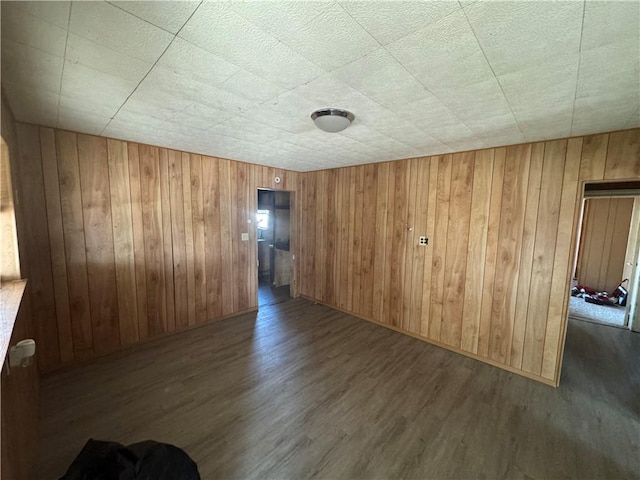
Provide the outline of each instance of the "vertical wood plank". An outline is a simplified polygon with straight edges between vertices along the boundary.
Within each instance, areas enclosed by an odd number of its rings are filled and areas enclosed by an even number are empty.
[[[352,311],[359,314],[361,313],[362,266],[362,243],[364,200],[364,167],[358,167],[353,170],[355,170],[355,198],[354,213],[355,217],[353,241],[353,257],[351,263],[351,268],[353,271]]]
[[[227,276],[227,280],[222,282],[222,315],[229,315],[233,310],[234,300],[233,281],[228,281],[232,278],[233,272],[233,259],[232,254],[233,250],[232,239],[232,224],[231,220],[232,216],[231,203],[231,162],[226,160],[221,159],[219,162],[219,182],[220,214],[220,245],[222,272]]]
[[[587,136],[583,138],[583,144],[580,167],[579,181],[587,181],[604,180],[606,158],[609,139],[609,133]]]
[[[87,135],[78,135],[78,156],[81,184],[83,213],[85,228],[85,239],[87,255],[87,270],[91,311],[91,321],[95,352],[101,354],[116,350],[120,345],[120,336],[113,236],[110,200],[109,179],[106,139]]]
[[[26,274],[29,279],[27,292],[39,347],[39,363],[42,369],[55,368],[60,362],[60,349],[58,341],[58,327],[54,316],[55,308],[53,277],[50,259],[51,257],[46,205],[39,134],[38,127],[18,123],[16,127],[20,166],[18,170],[22,211],[26,213],[23,225],[25,229],[19,240],[26,243],[26,249],[20,245],[20,250],[29,252],[31,256]]]
[[[439,340],[441,331],[444,295],[445,265],[446,259],[449,209],[451,178],[451,154],[439,157],[435,227],[433,242],[431,298],[429,329],[428,336],[435,340]]]
[[[534,250],[537,216],[539,202],[544,151],[544,142],[532,144],[529,178],[527,189],[526,209],[523,227],[521,254],[518,281],[516,306],[512,339],[510,359],[510,364],[516,368],[521,368],[528,308]]]
[[[387,252],[386,233],[388,208],[389,162],[377,164],[376,207],[375,230],[375,248],[374,271],[373,299],[374,303],[373,310],[373,319],[379,322],[383,321],[384,315],[383,309],[384,299],[386,293],[384,281],[385,279],[385,259],[388,254]],[[344,219],[349,219],[346,214]],[[348,211],[348,205],[344,208]],[[343,236],[345,235],[343,227]]]
[[[60,350],[60,359],[62,363],[70,362],[74,358],[72,325],[70,308],[64,239],[57,158],[55,138],[55,133],[53,129],[45,128],[39,128],[44,191],[46,203],[46,212],[50,246],[52,275],[58,332],[58,342]]]
[[[161,148],[159,151],[160,173],[161,208],[162,212],[163,247],[164,267],[164,286],[166,298],[165,302],[166,306],[166,319],[167,331],[171,332],[175,331],[176,326],[175,317],[175,305],[174,272],[172,230],[172,218],[169,179],[169,168],[168,153],[167,149]]]
[[[336,227],[337,221],[336,202],[337,204],[337,171],[333,169],[325,172],[326,181],[324,201],[324,213],[326,220],[325,227],[323,233],[324,238],[323,240],[326,250],[324,289],[325,294],[324,301],[332,305],[336,305],[336,285],[337,245]]]
[[[453,155],[451,161],[451,181],[447,231],[446,268],[444,276],[444,286],[440,341],[457,348],[461,345],[462,321],[464,304],[467,248],[468,250],[473,178],[474,172],[474,151]]]
[[[628,179],[637,180],[640,176],[640,132],[636,129],[610,133],[607,154],[604,178],[607,180]]]
[[[549,280],[552,276],[558,226],[564,169],[564,161],[558,161],[566,156],[567,140],[562,140],[546,142],[541,185],[542,189],[540,196],[532,272],[530,298],[526,328],[522,367],[525,371],[539,375],[541,372],[551,289]]]
[[[470,217],[469,240],[467,251],[463,309],[463,314],[460,349],[470,352],[477,353],[481,309],[477,306],[481,306],[484,276],[491,191],[491,185],[493,169],[493,156],[484,154],[489,151],[484,151],[475,153]]]
[[[138,335],[140,339],[146,339],[149,335],[149,323],[147,303],[146,266],[144,236],[143,206],[142,202],[141,179],[139,156],[139,148],[137,144],[133,143],[127,143],[129,170],[129,180],[131,200],[131,210],[135,274],[137,305],[137,313]]]
[[[165,268],[162,207],[159,148],[140,144],[139,155],[143,225],[144,230],[145,264],[147,295],[147,303],[148,333],[151,338],[167,332],[167,318],[165,280]]]
[[[496,269],[499,235],[500,214],[501,208],[506,149],[500,148],[487,151],[479,152],[477,154],[490,155],[493,159],[493,173],[491,187],[491,194],[485,259],[484,276],[482,290],[481,312],[479,329],[478,344],[476,353],[481,356],[488,356],[489,350],[490,331],[492,318],[493,291]]]
[[[433,261],[433,244],[435,236],[435,225],[437,214],[438,173],[440,163],[439,157],[435,156],[429,158],[429,179],[427,209],[427,223],[426,229],[429,245],[425,253],[424,262],[424,269],[422,287],[423,292],[420,334],[425,337],[429,336],[429,327],[431,319],[431,293]]]
[[[505,169],[503,183],[503,193],[498,246],[497,269],[494,283],[491,326],[490,330],[489,349],[490,358],[501,363],[508,363],[510,357],[517,297],[518,275],[522,244],[522,239],[531,155],[531,144],[510,147],[506,149]]]
[[[564,171],[556,241],[555,255],[551,280],[551,290],[552,294],[549,303],[548,318],[546,329],[541,376],[553,380],[557,374],[559,353],[562,347],[561,343],[561,333],[567,321],[567,309],[570,293],[569,294],[572,259],[570,254],[572,247],[575,243],[575,232],[577,225],[574,220],[577,207],[578,187],[578,179],[582,145],[582,138],[574,138],[568,140],[566,148],[566,161],[564,165]]]
[[[413,277],[414,257],[417,252],[418,246],[418,238],[419,234],[416,228],[415,222],[416,218],[416,203],[418,187],[417,183],[418,177],[418,159],[411,159],[406,162],[409,176],[408,181],[408,188],[406,212],[405,216],[406,228],[406,238],[404,244],[404,276],[402,286],[402,311],[401,320],[402,328],[415,334],[412,324],[416,323],[416,316],[413,310],[413,300],[412,296],[414,292],[410,285]]]
[[[418,158],[416,162],[417,171],[416,175],[417,179],[416,186],[417,190],[416,195],[416,200],[414,224],[413,248],[414,254],[411,279],[409,284],[411,291],[411,311],[410,332],[421,335],[423,300],[423,285],[425,270],[425,263],[426,251],[431,247],[418,245],[420,236],[427,236],[428,220],[429,181],[430,165],[430,158]]]
[[[121,141],[108,139],[107,144],[110,197],[110,203],[112,215],[118,310],[120,335],[120,342],[122,346],[134,344],[139,341],[136,278],[134,252],[133,226],[128,152],[126,143]]]
[[[405,263],[406,251],[406,243],[410,233],[408,230],[409,226],[407,222],[409,198],[410,161],[398,161],[394,172],[392,192],[394,197],[393,206],[393,222],[391,234],[391,261],[388,291],[391,298],[388,319],[391,326],[401,327],[402,323],[404,300]]]
[[[191,169],[190,154],[182,152],[181,155],[181,171],[183,191],[183,207],[185,239],[186,270],[187,280],[187,305],[188,325],[192,326],[196,324],[196,306],[195,297],[196,293],[195,272],[195,259],[194,240],[193,217],[192,202],[191,179]]]
[[[174,286],[175,312],[175,322],[176,330],[181,330],[189,326],[188,283],[186,241],[185,226],[184,195],[182,157],[181,153],[173,150],[168,150],[169,183],[169,193],[171,216],[171,231],[173,258]]]
[[[374,263],[376,204],[377,169],[375,164],[370,164],[363,167],[364,171],[363,198],[362,247],[362,263],[360,310],[362,315],[368,318],[373,318],[374,304]]]
[[[191,202],[194,255],[194,279],[195,289],[194,296],[196,324],[204,323],[207,319],[207,302],[206,269],[205,242],[204,211],[204,202],[202,184],[202,157],[199,155],[190,154]]]
[[[74,357],[80,359],[88,358],[93,356],[93,334],[91,324],[91,318],[87,269],[85,235],[77,144],[77,135],[73,133],[64,131],[56,131],[56,139],[61,205],[68,284],[74,351]]]
[[[202,156],[202,186],[205,244],[204,242],[206,279],[206,296],[207,318],[212,319],[221,317],[223,312],[222,299],[222,285],[225,274],[230,276],[231,272],[224,272],[221,267],[221,241],[219,225],[220,219],[220,192],[219,179],[220,161],[216,158]]]

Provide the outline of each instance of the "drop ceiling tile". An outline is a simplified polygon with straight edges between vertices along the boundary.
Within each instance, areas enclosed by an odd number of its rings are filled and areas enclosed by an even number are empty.
[[[69,32],[65,58],[70,62],[80,64],[101,72],[112,75],[132,81],[139,82],[148,72],[153,64],[112,50],[100,44]]]
[[[636,109],[636,110],[630,117],[626,125],[625,126],[627,129],[640,127],[640,107]]]
[[[66,38],[67,34],[66,29],[48,22],[38,17],[29,14],[27,9],[24,9],[14,2],[2,2],[1,28],[2,32],[2,41],[10,40],[31,47],[38,49],[50,54],[60,57],[64,56]]]
[[[408,1],[402,3],[402,7],[393,2],[379,2],[373,9],[371,2],[361,1],[344,1],[339,4],[366,30],[383,45],[388,44],[403,37],[416,30],[422,28],[439,20],[459,8],[458,2],[442,1],[422,2]]]
[[[23,11],[40,19],[66,29],[68,25],[69,13],[71,2],[65,1],[2,1],[2,12],[4,17],[5,12],[5,8],[18,8]]]
[[[9,105],[15,116],[16,120],[24,122],[54,127],[56,126],[59,100],[59,94],[44,90],[30,88],[22,83],[10,83],[3,78],[2,86],[6,94]]]
[[[427,132],[435,126],[448,126],[457,125],[461,123],[460,119],[446,106],[435,96],[430,95],[421,99],[404,103],[398,103],[392,106],[393,111],[402,118],[407,120],[417,127]]]
[[[568,112],[545,115],[541,115],[536,118],[532,118],[526,121],[518,121],[521,127],[526,141],[538,141],[557,138],[570,137],[572,116],[572,111]]]
[[[183,110],[192,105],[193,101],[181,95],[155,88],[143,82],[135,91],[123,106],[123,109],[130,109],[139,113],[144,114],[146,109],[160,113],[170,115]]]
[[[465,8],[468,19],[496,75],[502,75],[511,71],[546,60],[560,54],[573,53],[579,51],[583,11],[583,2],[477,2]]]
[[[180,118],[184,121],[195,125],[195,121],[204,125],[208,128],[228,120],[232,118],[235,114],[231,112],[214,108],[201,103],[193,103],[181,112],[175,114],[173,118]]]
[[[180,37],[176,37],[167,50],[157,62],[156,67],[170,71],[175,74],[179,74],[185,77],[213,86],[221,84],[240,71],[240,68],[230,63],[224,59],[188,42]]]
[[[110,121],[109,117],[100,116],[89,114],[84,111],[78,111],[73,109],[60,107],[57,127],[63,129],[75,131],[88,134],[99,135]]]
[[[267,33],[280,40],[294,33],[318,17],[322,12],[331,7],[331,2],[323,1],[283,2],[261,2],[250,1],[234,3],[232,7],[234,11]]]
[[[180,33],[180,37],[246,70],[268,81],[290,88],[313,79],[322,73],[321,69],[232,10],[229,3],[207,3],[202,5],[188,22]],[[212,30],[216,35],[211,35]]]
[[[491,79],[494,76],[462,11],[457,10],[436,23],[420,29],[385,47],[395,58],[417,77],[419,81],[430,89],[443,85],[461,87],[469,84]]]
[[[520,131],[514,117],[510,112],[509,114],[494,116],[485,116],[479,115],[465,122],[465,124],[477,137],[487,137],[491,138],[494,136],[511,136],[520,134]]]
[[[230,92],[198,81],[167,70],[155,67],[144,80],[140,85],[139,89],[149,89],[158,92],[164,92],[165,95],[171,95],[188,103],[198,102],[220,110],[224,110],[237,114],[247,110],[252,107],[255,102],[241,97]]]
[[[389,107],[396,104],[417,101],[431,95],[420,82],[399,63],[384,48],[380,48],[359,59],[333,71],[331,75],[382,105]]]
[[[34,48],[7,40],[3,40],[1,45],[2,51],[2,83],[11,83],[37,90],[59,93],[63,66],[63,59]]]
[[[470,141],[475,141],[477,137],[466,125],[462,124],[447,126],[436,126],[429,130],[430,135],[438,141],[451,147],[456,152],[456,144],[464,143]]]
[[[71,97],[64,95],[60,95],[60,108],[64,110],[70,110],[75,112],[75,114],[85,113],[88,115],[111,118],[115,115],[118,109],[118,105],[106,105],[97,103],[91,99]]]
[[[307,132],[312,131],[316,128],[313,123],[310,117],[311,113],[317,108],[317,104],[311,102],[293,91],[289,91],[275,98],[256,106],[243,114],[243,115],[263,124],[282,129],[291,132]]]
[[[280,39],[284,43],[314,63],[329,71],[346,64],[363,56],[379,47],[379,43],[367,32],[341,7],[337,4],[332,4],[311,22]],[[327,41],[328,37],[332,41]]]
[[[580,98],[576,99],[575,106],[573,113],[573,126],[577,128],[581,124],[586,124],[601,125],[600,130],[606,126],[614,125],[618,128],[609,128],[612,130],[624,128],[629,118],[637,109],[640,104],[640,93],[632,96],[606,100],[591,98]]]
[[[139,18],[143,19],[156,26],[175,34],[191,15],[195,10],[199,3],[195,1],[118,1],[111,3]]]
[[[581,49],[586,50],[597,48],[611,43],[624,42],[634,39],[637,46],[640,35],[640,3],[636,1],[618,1],[604,2],[590,0],[585,2],[584,21]]]
[[[262,102],[273,98],[286,91],[287,89],[265,80],[242,69],[220,85],[221,89],[243,98],[247,99],[253,102]]]
[[[596,49],[582,51],[578,81],[577,98],[589,96],[606,98],[640,94],[640,43],[635,41],[608,44]]]
[[[578,53],[566,54],[535,65],[512,71],[498,77],[499,82],[510,105],[514,108],[520,107],[524,109],[535,108],[543,103],[563,102],[575,96],[578,65],[580,60]]]
[[[479,115],[485,117],[495,117],[509,114],[511,110],[499,84],[495,78],[476,83],[470,84],[462,88],[451,87],[445,84],[434,87],[433,92],[443,104],[451,110],[453,114],[463,122],[475,118]]]
[[[70,31],[120,53],[149,62],[155,62],[169,44],[173,36],[169,33],[114,6],[104,2],[73,2],[69,26]]]
[[[104,136],[149,144],[148,137],[156,132],[161,124],[155,125],[149,122],[141,123],[133,121],[129,118],[120,118],[120,112],[106,127],[103,132]]]
[[[64,71],[62,81],[61,94],[68,97],[73,97],[79,100],[86,99],[100,105],[117,108],[121,106],[136,87],[136,82],[112,75],[107,74],[79,64],[65,61]],[[99,85],[100,96],[95,96],[96,85]]]

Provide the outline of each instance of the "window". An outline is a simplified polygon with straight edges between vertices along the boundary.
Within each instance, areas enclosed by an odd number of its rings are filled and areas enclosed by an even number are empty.
[[[265,230],[269,229],[269,215],[270,211],[268,210],[257,210],[256,222],[258,230]]]

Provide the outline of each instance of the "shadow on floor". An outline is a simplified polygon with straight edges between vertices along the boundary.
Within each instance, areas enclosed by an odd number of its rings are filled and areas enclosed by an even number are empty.
[[[258,305],[259,307],[281,303],[290,299],[290,286],[288,285],[278,287],[274,287],[267,281],[261,281],[259,282],[258,297]]]

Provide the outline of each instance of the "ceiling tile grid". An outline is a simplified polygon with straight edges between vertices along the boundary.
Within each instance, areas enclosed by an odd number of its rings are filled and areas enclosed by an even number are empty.
[[[375,162],[585,134],[640,126],[640,2],[594,1],[537,2],[443,1],[421,2],[334,1],[246,1],[2,2],[2,86],[17,120],[302,171]],[[324,107],[346,108],[356,114],[354,124],[339,134],[318,131],[309,117],[313,110]]]

